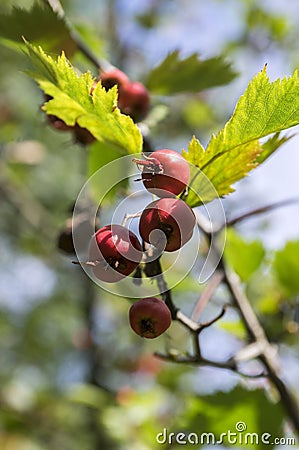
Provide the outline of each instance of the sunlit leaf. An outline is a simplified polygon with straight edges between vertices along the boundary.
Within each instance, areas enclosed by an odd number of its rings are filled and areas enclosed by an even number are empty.
[[[117,107],[117,91],[116,86],[107,92],[98,82],[91,95],[90,93],[95,81],[89,72],[79,76],[63,54],[55,60],[44,52],[41,47],[37,48],[26,42],[30,60],[35,69],[28,72],[31,77],[35,79],[45,93],[53,98],[45,104],[43,108],[48,114],[57,116],[69,126],[73,126],[77,123],[80,127],[88,129],[97,140],[113,146],[121,154],[140,152],[142,147],[142,137],[138,128],[130,117],[123,115]]]
[[[122,190],[125,190],[128,184],[127,174],[129,169],[127,166],[129,162],[120,159],[117,164],[113,165],[113,168],[109,169],[108,163],[118,158],[119,158],[119,151],[112,146],[105,142],[96,142],[90,147],[87,162],[87,175],[89,179],[90,192],[93,198],[96,202],[109,200],[110,201],[115,198],[116,195],[121,195]],[[98,170],[105,166],[105,170]],[[102,194],[105,197],[101,198]]]
[[[287,243],[283,249],[276,251],[273,264],[273,269],[277,279],[282,287],[286,295],[291,297],[299,294],[299,276],[298,278],[299,270],[299,240],[297,241],[291,241]]]
[[[191,177],[191,188],[196,191],[197,195],[191,189],[186,199],[189,206],[197,206],[203,201],[210,201],[217,196],[224,196],[234,191],[232,184],[246,176],[248,172],[257,166],[259,162],[263,162],[271,154],[285,142],[286,138],[279,138],[278,133],[264,145],[260,144],[259,139],[273,133],[277,133],[299,124],[299,86],[297,72],[291,77],[270,82],[265,69],[254,77],[239,100],[232,116],[225,126],[217,135],[213,135],[205,151],[199,142],[194,137],[189,145],[188,152],[183,151],[183,156],[192,163],[211,181],[217,192],[207,191],[206,181],[199,171]]]
[[[267,141],[262,144],[262,151],[258,157],[257,158],[256,163],[257,161],[259,165],[263,162],[269,157],[279,148],[285,143],[289,141],[293,136],[294,135],[288,136],[281,136],[280,133],[275,133],[274,135],[270,137]]]
[[[262,242],[256,240],[252,241],[244,240],[237,232],[230,228],[227,232],[227,237],[224,255],[227,261],[233,268],[237,272],[241,279],[245,281],[249,279],[252,274],[258,269],[264,258],[265,252]]]

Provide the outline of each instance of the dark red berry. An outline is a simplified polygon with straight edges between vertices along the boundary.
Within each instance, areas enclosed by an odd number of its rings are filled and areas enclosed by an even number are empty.
[[[148,191],[160,197],[166,197],[179,195],[186,187],[190,178],[190,170],[188,162],[176,151],[167,149],[161,149],[155,151],[148,157],[143,160],[133,160],[142,171],[142,179],[144,185]]]
[[[88,145],[94,142],[95,141],[95,137],[90,133],[90,131],[85,128],[80,127],[77,123],[74,128],[73,128],[76,141],[84,145]]]
[[[134,233],[120,225],[115,224],[108,225],[98,230],[92,238],[90,243],[89,254],[89,261],[95,264],[93,268],[94,275],[99,279],[110,283],[119,281],[133,272],[137,267],[140,262],[142,255],[142,248],[138,239]]]
[[[186,203],[179,199],[173,198],[163,198],[149,204],[143,211],[139,223],[139,231],[141,236],[144,241],[153,245],[162,251],[165,244],[165,251],[171,252],[179,249],[187,242],[191,239],[196,221],[195,216],[191,208]],[[161,237],[161,232],[163,233]]]
[[[153,297],[152,297],[139,300],[132,305],[129,311],[129,320],[131,328],[140,336],[151,339],[158,337],[168,329],[171,324],[171,314],[169,309],[163,301]]]
[[[73,127],[72,126],[68,126],[65,122],[54,115],[47,115],[48,122],[52,125],[52,127],[59,131],[72,131],[73,129]]]
[[[55,115],[47,114],[47,117],[48,121],[51,125],[51,126],[57,130],[62,131],[72,131],[73,129],[73,127],[72,126],[68,126],[65,122],[56,116]],[[45,103],[53,99],[53,97],[47,94],[44,94]]]
[[[147,90],[143,84],[139,82],[131,82],[123,85],[119,90],[119,94],[118,105],[120,109],[123,113],[132,117],[135,122],[137,122],[145,118],[145,117],[149,111],[150,105],[150,99],[149,94]]]
[[[119,88],[128,83],[129,83],[129,79],[125,73],[120,70],[116,68],[110,70],[102,72],[102,73],[99,78],[100,82],[101,80],[101,84],[107,91],[110,89],[116,84]]]

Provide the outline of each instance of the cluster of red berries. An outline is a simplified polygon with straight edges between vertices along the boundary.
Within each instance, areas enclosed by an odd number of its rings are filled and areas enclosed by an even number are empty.
[[[187,187],[190,176],[190,170],[187,161],[179,154],[172,150],[162,149],[154,152],[142,160],[133,160],[142,171],[142,180],[146,189],[160,198],[152,202],[143,210],[139,220],[139,232],[143,241],[154,246],[160,252],[164,251],[171,252],[178,250],[191,239],[195,223],[195,216],[191,208],[182,200],[176,197]],[[91,239],[89,250],[89,262],[93,267],[94,274],[98,279],[110,283],[119,281],[133,272],[140,264],[143,254],[142,247],[137,236],[125,227],[120,225],[112,224],[99,229]],[[171,313],[164,302],[156,298],[145,298],[134,303],[130,309],[129,318],[130,324],[133,330],[142,337],[153,338],[159,336],[171,325]]]
[[[98,79],[91,90],[90,94],[91,96],[98,81],[107,91],[117,84],[118,90],[118,106],[122,113],[131,116],[134,121],[137,122],[143,119],[148,113],[150,106],[150,99],[148,91],[142,83],[138,82],[131,82],[125,73],[116,68],[102,72]],[[62,131],[72,131],[77,142],[86,145],[91,144],[95,139],[93,135],[85,128],[80,127],[77,123],[73,126],[68,126],[65,122],[54,115],[48,115],[48,122],[56,129]],[[49,95],[45,95],[45,101],[49,101],[53,98]]]
[[[150,97],[148,91],[142,83],[136,81],[134,82],[130,81],[127,75],[123,72],[116,68],[111,70],[102,72],[99,78],[100,83],[107,91],[115,85],[118,87],[118,106],[122,113],[130,116],[136,122],[138,122],[145,118],[149,111],[150,105]]]

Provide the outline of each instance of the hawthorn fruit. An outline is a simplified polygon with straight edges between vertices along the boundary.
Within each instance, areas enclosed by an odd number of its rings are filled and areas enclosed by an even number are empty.
[[[129,311],[129,323],[134,332],[140,336],[151,339],[158,337],[168,329],[171,324],[171,312],[165,303],[157,298],[153,297],[137,300],[131,307]]]
[[[144,160],[133,159],[133,160],[142,171],[142,177],[143,183],[146,189],[153,194],[161,197],[178,196],[186,187],[190,178],[190,170],[188,162],[177,152],[169,149],[161,149],[153,152],[148,158],[146,155]]]
[[[191,208],[182,200],[175,198],[162,198],[151,203],[144,209],[141,215],[139,223],[139,231],[141,236],[144,241],[153,245],[157,248],[163,250],[163,246],[165,245],[164,251],[172,252],[179,249],[191,239],[196,221],[195,216]],[[155,233],[155,230],[161,230],[164,234],[165,238],[161,239],[161,232]]]
[[[131,82],[121,86],[119,90],[119,94],[118,105],[121,111],[125,114],[130,116],[136,122],[138,122],[145,118],[149,111],[150,105],[150,98],[149,94],[147,90],[143,84],[139,82]]]
[[[123,72],[120,70],[116,68],[110,70],[102,72],[99,78],[100,81],[103,88],[104,87],[107,91],[117,84],[118,88],[119,88],[129,83],[129,79],[127,75]]]
[[[106,282],[111,283],[119,281],[133,272],[140,263],[142,255],[142,247],[136,235],[125,227],[115,224],[105,226],[97,231],[90,241],[89,252],[89,263],[93,263],[93,274],[99,279]]]

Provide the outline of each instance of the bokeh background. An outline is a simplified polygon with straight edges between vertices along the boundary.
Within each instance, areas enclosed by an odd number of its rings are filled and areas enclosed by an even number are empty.
[[[229,371],[170,364],[151,356],[154,351],[172,348],[184,351],[190,344],[187,332],[175,323],[167,335],[151,342],[142,340],[129,329],[127,315],[130,301],[99,290],[58,246],[59,236],[71,214],[72,206],[86,178],[86,155],[89,150],[74,141],[70,133],[60,133],[50,127],[40,107],[44,96],[24,71],[29,64],[24,55],[6,36],[5,14],[14,14],[12,7],[22,7],[28,11],[33,7],[34,1],[3,0],[0,6],[0,249],[0,448],[4,450],[34,450],[153,449],[162,447],[156,441],[156,436],[165,426],[168,430],[223,431],[244,419],[253,432],[281,426],[281,417],[266,399],[275,395],[264,381],[248,381]],[[173,96],[152,96],[153,113],[149,124],[152,148],[168,147],[181,151],[194,133],[203,143],[207,143],[211,134],[221,129],[232,113],[235,104],[250,80],[267,62],[270,79],[291,75],[298,65],[299,45],[299,3],[290,0],[260,1],[133,0],[89,1],[62,1],[67,17],[96,55],[105,57],[134,79],[146,82],[148,72],[172,51],[178,49],[183,57],[195,52],[205,58],[223,54],[239,75],[229,84],[199,93]],[[249,248],[248,239],[255,246],[248,258],[262,248],[263,263],[250,273],[239,271],[270,338],[279,345],[283,375],[293,391],[299,393],[298,333],[299,313],[298,259],[299,205],[293,204],[241,223],[230,238],[231,248],[238,252]],[[299,140],[297,127],[285,133],[295,135],[269,160],[236,185],[236,192],[222,202],[229,217],[269,203],[299,197]],[[233,311],[221,323],[202,334],[202,344],[205,354],[222,360],[241,347],[242,327]],[[50,53],[58,55],[63,48],[79,70],[97,72],[90,62],[55,33],[43,34],[40,23],[32,21],[32,33],[36,42],[46,46],[51,43]],[[202,289],[191,275],[173,291],[174,301],[187,313],[191,312]],[[210,318],[227,299],[227,292],[219,288],[205,314]],[[22,33],[23,21],[14,15],[14,26]],[[290,252],[285,250],[288,241],[293,241]],[[280,433],[290,433],[290,429],[284,425]],[[266,398],[260,394],[260,387],[267,391]],[[173,444],[163,448],[181,448]],[[228,405],[234,405],[229,416]],[[291,268],[285,272],[291,259]]]

